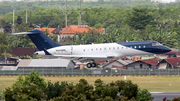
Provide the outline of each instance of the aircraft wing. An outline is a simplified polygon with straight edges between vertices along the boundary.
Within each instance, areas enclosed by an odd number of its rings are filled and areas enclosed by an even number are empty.
[[[74,60],[78,60],[81,61],[89,59],[89,60],[94,59],[108,59],[116,57],[112,55],[107,56],[105,55],[53,55],[61,58],[62,58]]]

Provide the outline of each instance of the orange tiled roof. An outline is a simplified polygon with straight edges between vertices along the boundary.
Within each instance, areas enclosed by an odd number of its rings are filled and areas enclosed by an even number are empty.
[[[136,61],[126,65],[126,66],[134,63],[137,62],[141,61],[142,62],[156,66],[158,63],[158,61],[162,61],[162,59],[158,59],[157,57],[153,57],[155,58],[141,60]]]
[[[169,58],[164,59],[170,64],[174,66],[179,65],[180,63],[180,57],[173,57]]]
[[[49,35],[50,35],[54,34],[51,32],[57,28],[49,28],[43,27],[41,28],[33,28],[35,29],[39,29],[37,30],[43,31],[48,30]]]
[[[69,25],[71,26],[67,26],[66,28],[63,28],[61,32],[58,33],[61,34],[70,34],[81,33],[85,32],[86,34],[89,30],[93,30],[93,29],[98,32],[101,33],[103,32],[104,28],[100,28],[96,29],[88,26],[86,25],[79,25],[81,26],[77,25]]]

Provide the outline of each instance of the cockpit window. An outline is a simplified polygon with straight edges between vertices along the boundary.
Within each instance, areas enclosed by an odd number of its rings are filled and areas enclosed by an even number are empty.
[[[160,46],[162,44],[158,43],[152,43],[152,46]]]

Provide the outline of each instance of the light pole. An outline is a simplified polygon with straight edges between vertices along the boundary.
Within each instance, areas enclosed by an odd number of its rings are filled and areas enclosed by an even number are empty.
[[[26,24],[28,22],[27,19],[27,0],[25,0],[26,2]]]
[[[14,25],[14,21],[15,9],[15,0],[13,0],[13,27]]]
[[[87,11],[82,11],[81,8],[81,0],[80,1],[80,14],[79,12],[80,15],[78,24],[80,28],[82,24],[81,20],[82,18],[81,17],[83,12],[87,13]]]
[[[12,33],[14,33],[14,24],[15,26],[14,22],[15,23],[14,21],[15,11],[15,4],[16,0],[13,0],[13,24]]]
[[[67,0],[65,0],[65,13],[63,10],[59,5],[59,7],[65,15],[65,24],[67,28],[67,14],[68,16],[67,7]]]
[[[81,13],[82,15],[81,6],[81,0],[80,1],[80,14],[79,25],[81,25]]]
[[[65,10],[65,18],[66,22],[65,20],[66,24],[66,28],[67,26],[67,0],[65,0],[65,5],[66,3]]]

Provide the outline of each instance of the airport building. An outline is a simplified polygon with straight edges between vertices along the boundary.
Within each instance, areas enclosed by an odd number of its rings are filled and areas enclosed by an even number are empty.
[[[160,61],[158,65],[157,64],[158,69],[170,69],[179,68],[180,66],[180,57],[170,57],[172,58],[168,58],[161,60],[163,61]]]
[[[31,70],[35,69],[33,70],[48,69],[63,69],[61,68],[67,69],[71,69],[75,68],[75,63],[72,61],[65,59],[25,59],[21,60],[17,66],[18,70]]]
[[[132,62],[132,60],[127,60],[117,59],[119,60],[115,60],[105,64],[103,66],[104,69],[110,68],[113,69],[126,69],[125,65],[126,65]]]
[[[155,58],[149,59],[139,60],[126,65],[126,68],[129,69],[157,69],[156,65],[159,63],[157,62],[161,60],[156,57]]]

